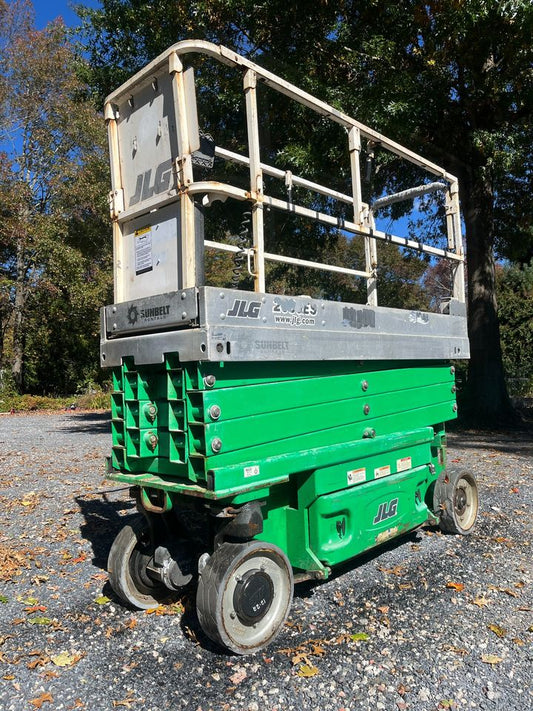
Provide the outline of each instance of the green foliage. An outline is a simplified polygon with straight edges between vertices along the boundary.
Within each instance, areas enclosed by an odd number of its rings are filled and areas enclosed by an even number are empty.
[[[48,394],[39,395],[29,394],[19,394],[12,381],[0,381],[0,412],[56,411],[67,410],[108,410],[110,406],[110,393],[111,385],[108,380],[101,383],[87,382],[79,388],[77,394],[66,396],[60,396]]]
[[[262,65],[429,158],[459,177],[467,243],[469,318],[472,357],[468,385],[472,412],[499,419],[509,413],[504,384],[495,299],[494,253],[524,263],[529,262],[533,248],[531,175],[533,91],[532,67],[533,6],[529,0],[473,1],[444,0],[392,3],[387,0],[341,0],[319,2],[270,0],[260,3],[244,0],[163,0],[156,6],[131,0],[102,0],[101,9],[83,11],[90,58],[89,81],[101,97],[174,42],[191,37],[222,43],[259,61]],[[266,91],[260,107],[264,161],[283,162],[282,168],[301,171],[346,192],[347,172],[335,149],[340,138],[281,98],[273,102]],[[220,142],[238,150],[244,142],[236,127],[241,117],[235,107],[235,91],[227,88],[225,68],[212,71],[199,59],[196,68],[205,101],[201,114],[203,124]],[[283,244],[292,255],[301,257],[350,256],[351,245],[343,245],[335,231],[303,230],[295,221],[273,218],[268,231],[269,249]],[[378,146],[363,145],[363,160],[372,158],[374,174],[364,187],[365,200],[377,196],[385,189],[400,189],[415,173],[406,174],[396,160],[385,159]],[[270,286],[307,293],[320,291],[314,277],[295,268],[275,267],[269,272]],[[360,298],[359,284],[327,277],[323,293],[331,298]],[[398,262],[398,253],[388,256],[410,284],[413,294],[418,288],[416,260]],[[237,212],[218,224],[207,221],[207,228],[232,239],[240,218]],[[403,287],[384,270],[379,277],[384,288]],[[390,211],[391,220],[401,215],[401,207]],[[276,113],[279,128],[274,132],[271,118]],[[397,294],[391,292],[385,300],[393,304]],[[226,120],[216,114],[221,103]]]
[[[506,266],[499,271],[497,285],[498,289],[497,293],[504,367],[511,394],[519,396],[533,396],[533,261],[528,265],[521,266],[515,265]]]
[[[98,308],[110,297],[111,275],[111,242],[106,200],[109,184],[104,121],[91,100],[88,88],[77,76],[82,60],[75,54],[62,22],[54,22],[41,31],[34,30],[31,5],[23,0],[15,0],[6,11],[0,41],[1,66],[0,85],[4,90],[1,95],[0,140],[9,150],[0,161],[0,206],[3,216],[0,226],[0,367],[11,370],[18,392],[40,393],[72,393],[84,377],[98,378]]]

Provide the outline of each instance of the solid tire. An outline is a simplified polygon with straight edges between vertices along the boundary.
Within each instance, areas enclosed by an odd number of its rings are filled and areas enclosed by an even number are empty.
[[[443,532],[463,535],[467,535],[471,533],[477,518],[479,503],[477,480],[472,472],[442,472],[436,483],[434,494],[434,509],[439,518],[439,526]]]
[[[197,612],[200,625],[208,637],[224,648],[240,655],[254,653],[271,643],[284,625],[290,610],[293,594],[293,579],[292,568],[286,555],[276,546],[259,540],[245,543],[223,543],[209,558],[201,570],[197,594]]]
[[[114,591],[123,602],[136,609],[152,609],[158,606],[163,598],[168,597],[169,591],[162,583],[150,579],[146,572],[146,564],[152,556],[153,548],[150,538],[148,525],[143,516],[138,516],[120,530],[112,545],[108,559],[108,570],[110,583]]]

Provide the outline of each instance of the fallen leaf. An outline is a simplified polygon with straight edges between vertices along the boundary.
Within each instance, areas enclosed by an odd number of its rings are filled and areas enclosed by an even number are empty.
[[[29,653],[28,656],[33,657],[32,661],[27,663],[27,668],[34,669],[45,664],[49,661],[49,657],[45,654],[39,650],[36,650]]]
[[[491,602],[489,599],[483,596],[480,596],[472,600],[472,604],[476,605],[481,608],[488,606]]]
[[[14,576],[20,575],[22,571],[22,568],[30,568],[31,553],[27,550],[13,550],[13,546],[0,543],[0,580],[12,580]]]
[[[392,568],[387,568],[380,566],[378,568],[380,571],[388,574],[392,574],[399,577],[403,575],[404,574],[406,570],[405,566],[401,565],[397,565]]]
[[[37,598],[33,597],[26,597],[22,595],[18,596],[17,595],[17,600],[22,603],[26,605],[37,605],[39,601]]]
[[[99,605],[104,605],[110,602],[110,598],[104,595],[101,595],[94,599],[94,602]]]
[[[315,656],[321,656],[325,654],[325,650],[324,647],[319,644],[317,644],[313,643],[311,647],[311,654]]]
[[[80,563],[85,561],[87,557],[87,554],[83,552],[79,555],[79,556],[70,560],[71,563],[74,564]]]
[[[48,702],[49,703],[53,702],[53,698],[49,692],[43,692],[40,697],[34,698],[28,702],[36,708],[41,708],[44,702]]]
[[[488,625],[488,629],[495,633],[498,637],[502,638],[506,636],[508,631],[504,628],[496,624],[493,623]]]
[[[305,664],[300,667],[297,673],[299,677],[309,678],[314,676],[318,674],[318,668],[312,665]]]
[[[503,661],[503,658],[500,657],[496,655],[490,654],[483,654],[481,657],[481,661],[487,664],[495,665]]]
[[[55,655],[50,658],[52,662],[55,666],[64,667],[70,667],[77,663],[84,655],[80,653],[76,653],[60,652],[59,654]]]
[[[367,633],[363,632],[358,632],[360,633],[356,633],[349,635],[349,636],[352,641],[366,641],[369,639],[369,635]]]
[[[50,618],[38,616],[28,618],[27,621],[29,624],[42,625],[44,626],[53,624],[53,622]]]
[[[458,592],[460,592],[464,590],[464,584],[456,582],[447,582],[446,584],[446,588],[454,589]]]
[[[307,652],[304,652],[297,654],[291,658],[291,663],[295,666],[296,666],[305,662],[311,665],[311,663],[309,660],[308,654]]]
[[[164,614],[164,606],[162,605],[158,605],[160,606],[153,607],[145,610],[145,614],[147,615],[158,614]]]
[[[129,692],[127,697],[122,700],[112,701],[112,707],[119,707],[123,706],[130,709],[132,705],[136,703],[144,703],[144,699],[137,699],[133,697],[133,692]]]
[[[462,656],[466,656],[468,655],[468,651],[466,649],[462,648],[452,645],[444,645],[443,648],[444,649],[460,655]]]
[[[234,674],[229,677],[230,680],[235,686],[239,684],[247,677],[247,673],[245,669],[243,668],[239,668]]]
[[[0,603],[6,603],[8,602],[8,598],[6,596],[2,595],[0,595]]]

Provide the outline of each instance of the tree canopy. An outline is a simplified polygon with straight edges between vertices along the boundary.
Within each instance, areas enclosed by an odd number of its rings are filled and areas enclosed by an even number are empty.
[[[97,305],[109,292],[110,245],[104,228],[107,167],[103,122],[88,95],[88,89],[77,77],[77,58],[62,22],[51,23],[43,32],[34,30],[32,6],[22,0],[3,6],[3,31],[0,48],[2,63],[1,86],[0,141],[5,150],[1,156],[0,195],[3,218],[0,224],[0,303],[2,360],[10,363],[12,377],[19,390],[46,388],[47,392],[73,390],[84,372],[96,374],[94,359],[98,330]]]
[[[471,344],[467,407],[475,417],[482,412],[488,421],[504,420],[512,414],[504,383],[496,300],[495,257],[499,255],[527,264],[533,248],[531,181],[533,88],[532,73],[533,5],[527,0],[501,0],[490,4],[484,0],[410,0],[397,4],[381,0],[347,0],[285,3],[275,0],[258,3],[235,0],[193,0],[187,3],[164,0],[156,7],[133,0],[103,0],[101,10],[86,12],[91,37],[93,78],[103,94],[178,39],[194,37],[223,43],[259,61],[263,65],[440,164],[459,177],[467,246],[469,329]],[[305,126],[301,127],[300,143],[305,152]]]
[[[76,6],[83,24],[83,62],[59,24],[37,33],[33,30],[30,6],[23,0],[0,4],[3,25],[0,88],[2,144],[11,146],[0,161],[0,196],[4,216],[0,237],[0,347],[10,350],[16,379],[23,381],[18,332],[31,338],[31,313],[49,329],[34,340],[33,362],[44,361],[43,349],[65,339],[67,320],[60,302],[76,304],[80,327],[91,299],[102,299],[112,242],[105,221],[106,176],[103,123],[95,108],[108,93],[178,39],[205,39],[228,46],[458,175],[467,247],[468,311],[471,357],[465,403],[472,416],[494,423],[513,416],[505,387],[496,296],[496,260],[500,257],[526,269],[533,255],[532,197],[533,93],[533,6],[529,0],[409,0],[397,4],[381,0],[295,0],[291,3],[274,0],[162,0],[155,5],[135,0],[102,0],[98,9]],[[306,121],[278,102],[284,129],[264,142],[274,155],[282,156],[289,167],[329,172],[331,180],[342,182],[344,175],[336,154],[335,135],[315,130],[312,142]],[[271,239],[290,239],[292,253],[306,257],[321,251],[357,262],[361,255],[341,237],[317,229],[305,234],[291,223],[271,223]],[[389,269],[394,263],[411,300],[417,301],[425,265],[414,260],[410,265],[392,254],[380,277],[391,305],[397,296]],[[378,195],[384,185],[401,187],[404,176],[393,163],[383,165],[365,187],[369,197]],[[363,298],[357,283],[339,279],[326,282],[324,295],[351,300]],[[204,114],[209,127],[231,136],[235,126],[217,118],[213,101]],[[437,290],[447,277],[430,266],[423,281]],[[86,341],[72,337],[68,350],[73,371],[76,351]],[[272,270],[271,279],[302,281],[297,271],[282,274]],[[243,215],[235,213],[223,227],[234,235]],[[27,376],[39,382],[38,368],[30,367]],[[266,119],[272,107],[267,102],[260,107]],[[41,316],[59,309],[56,321]],[[219,99],[231,107],[231,91]],[[51,326],[65,319],[59,334]],[[205,85],[214,77],[204,74]]]

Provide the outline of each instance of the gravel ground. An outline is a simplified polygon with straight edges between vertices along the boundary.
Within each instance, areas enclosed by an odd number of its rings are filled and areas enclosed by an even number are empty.
[[[339,570],[327,583],[298,585],[289,622],[270,649],[242,659],[218,653],[198,628],[192,592],[178,603],[149,614],[127,610],[117,603],[107,582],[106,559],[113,537],[133,511],[127,491],[103,480],[103,460],[110,447],[109,423],[106,414],[67,413],[0,416],[0,709],[7,711],[36,708],[105,710],[122,707],[136,710],[189,709],[249,709],[385,710],[494,709],[523,711],[532,708],[533,575],[532,562],[533,446],[531,432],[506,434],[457,433],[450,436],[449,457],[454,466],[473,469],[480,485],[481,513],[474,534],[466,537],[444,536],[435,529],[423,529],[358,560],[357,565]]]

